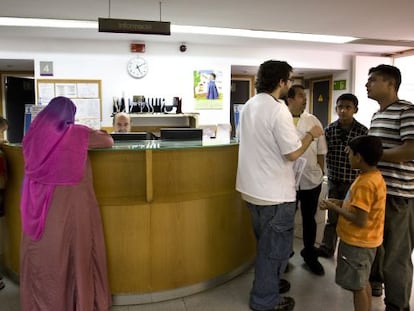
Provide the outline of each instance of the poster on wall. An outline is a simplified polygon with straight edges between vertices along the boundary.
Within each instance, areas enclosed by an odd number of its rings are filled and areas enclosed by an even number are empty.
[[[34,119],[45,106],[44,105],[40,105],[26,104],[25,107],[24,126],[23,132],[24,134],[25,135],[31,123]]]
[[[222,71],[218,70],[211,69],[207,70],[194,70],[193,75],[194,76],[193,85],[194,96],[195,102],[194,107],[196,110],[207,109],[212,109],[219,110],[223,109],[223,94],[222,90],[223,76]]]
[[[73,101],[77,108],[75,119],[76,123],[85,125],[95,129],[100,129],[101,125],[101,80],[65,79],[39,79],[37,82],[39,100],[39,104],[46,105],[50,102],[50,100],[57,96],[64,96],[69,98]]]

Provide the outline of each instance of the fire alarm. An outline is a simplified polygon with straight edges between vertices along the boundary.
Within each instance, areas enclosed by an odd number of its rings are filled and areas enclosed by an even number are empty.
[[[145,44],[139,43],[131,43],[130,47],[130,51],[132,52],[136,52],[143,53],[145,52]]]

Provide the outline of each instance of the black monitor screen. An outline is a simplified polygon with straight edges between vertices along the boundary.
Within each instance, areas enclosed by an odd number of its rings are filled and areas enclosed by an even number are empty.
[[[161,140],[202,140],[202,138],[203,132],[201,128],[161,128],[160,131],[160,136]]]
[[[146,140],[154,140],[158,138],[153,134],[149,132],[128,132],[126,133],[111,133],[110,135],[113,137],[114,141],[127,141]]]

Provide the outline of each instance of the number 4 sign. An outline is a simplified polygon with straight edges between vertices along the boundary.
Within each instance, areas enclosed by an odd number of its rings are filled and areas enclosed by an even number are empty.
[[[40,61],[40,76],[53,76],[53,62],[51,61]]]

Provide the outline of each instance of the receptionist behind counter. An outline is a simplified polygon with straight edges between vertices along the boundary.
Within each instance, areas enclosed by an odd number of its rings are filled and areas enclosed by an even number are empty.
[[[127,113],[121,112],[120,112],[116,114],[113,119],[113,132],[116,133],[120,133],[131,132],[131,121],[130,117]]]

